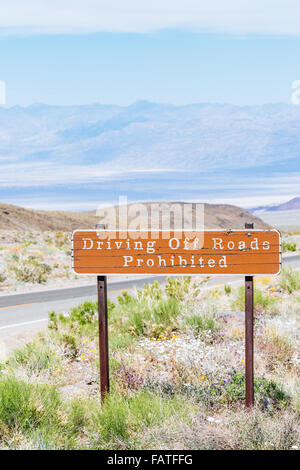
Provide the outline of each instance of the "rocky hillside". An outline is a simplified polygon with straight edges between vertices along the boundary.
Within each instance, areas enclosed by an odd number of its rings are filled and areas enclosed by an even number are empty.
[[[104,221],[101,216],[96,216],[94,212],[63,212],[34,210],[26,209],[16,206],[4,204],[0,204],[0,230],[59,231],[69,232],[78,228],[94,228],[96,224]],[[266,228],[269,226],[259,218],[236,206],[226,205],[204,204],[205,218],[205,228],[210,229],[239,229],[243,228],[246,222],[253,222],[255,228]],[[113,227],[114,219],[112,208],[108,208],[105,215],[105,221],[108,221],[110,227]],[[147,217],[142,218],[142,226],[147,226]],[[149,213],[150,203],[145,203]],[[129,219],[130,222],[136,215],[132,215]],[[172,226],[174,222],[174,215],[171,219]],[[183,205],[183,202],[176,202],[175,204]],[[196,205],[194,203],[193,210],[195,212]],[[155,203],[158,204],[167,204],[165,203]]]
[[[94,227],[98,219],[96,218],[95,214],[88,212],[85,213],[48,211],[34,210],[27,209],[16,206],[4,204],[0,204],[0,229],[16,230],[49,231],[71,231],[77,228],[87,228]]]

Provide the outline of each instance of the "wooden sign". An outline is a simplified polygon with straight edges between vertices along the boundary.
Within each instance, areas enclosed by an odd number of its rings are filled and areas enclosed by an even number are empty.
[[[73,234],[72,243],[73,269],[76,274],[97,274],[101,275],[116,274],[129,274],[196,275],[202,274],[209,275],[272,275],[279,273],[281,268],[281,244],[280,233],[276,230],[238,230],[222,231],[218,230],[198,231],[166,231],[86,230],[76,230]]]

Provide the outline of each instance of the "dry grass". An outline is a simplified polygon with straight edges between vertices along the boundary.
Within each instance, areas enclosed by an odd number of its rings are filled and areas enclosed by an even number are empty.
[[[180,421],[176,418],[168,421],[165,426],[149,430],[141,443],[141,448],[153,449],[188,450],[281,450],[300,449],[300,437],[299,418],[295,412],[289,411],[273,414],[269,414],[256,409],[250,412],[244,410],[234,411],[225,409],[217,415],[213,414],[208,415],[206,410],[200,408],[198,412]]]

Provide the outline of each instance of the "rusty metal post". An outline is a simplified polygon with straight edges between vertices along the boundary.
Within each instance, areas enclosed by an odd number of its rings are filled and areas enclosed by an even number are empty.
[[[105,396],[109,391],[109,360],[108,337],[108,319],[107,296],[107,276],[97,276],[97,285],[98,307],[99,335],[99,348],[100,370],[100,382],[101,398],[103,402]],[[105,225],[98,224],[95,228],[102,229],[106,229]]]
[[[254,404],[254,281],[253,276],[246,276],[245,279],[245,368],[246,390],[246,408],[252,408]],[[247,229],[253,229],[254,225],[246,222],[245,227]]]

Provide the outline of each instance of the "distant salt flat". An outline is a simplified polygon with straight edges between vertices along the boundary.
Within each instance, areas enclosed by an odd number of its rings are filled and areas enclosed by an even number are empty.
[[[282,230],[289,231],[300,230],[300,211],[298,208],[297,210],[275,211],[274,212],[270,211],[258,211],[254,212],[255,216],[259,217],[270,225],[274,227]]]

